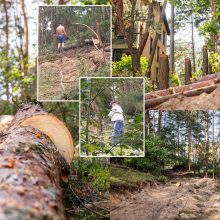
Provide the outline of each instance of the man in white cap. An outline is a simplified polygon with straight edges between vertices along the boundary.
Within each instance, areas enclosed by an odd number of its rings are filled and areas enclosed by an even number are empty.
[[[116,100],[112,100],[110,104],[112,107],[112,108],[108,115],[111,119],[111,121],[115,124],[113,124],[112,141],[112,145],[115,146],[122,143],[122,140],[124,132],[124,123],[123,110]]]

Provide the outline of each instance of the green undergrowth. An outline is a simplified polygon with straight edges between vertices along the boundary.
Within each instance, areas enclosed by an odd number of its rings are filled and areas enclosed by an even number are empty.
[[[65,188],[65,194],[64,198],[67,218],[70,219],[77,219],[75,220],[84,219],[108,219],[110,211],[109,208],[109,199],[110,177],[110,167],[108,158],[84,158],[76,157],[70,167],[69,180]]]
[[[111,164],[111,175],[110,179],[111,183],[111,190],[116,191],[122,191],[127,190],[132,191],[139,190],[145,186],[147,185],[150,186],[154,186],[156,182],[161,181],[159,182],[163,182],[166,181],[166,177],[162,175],[158,176],[153,175],[148,172],[144,172],[124,166],[120,166],[113,164]]]

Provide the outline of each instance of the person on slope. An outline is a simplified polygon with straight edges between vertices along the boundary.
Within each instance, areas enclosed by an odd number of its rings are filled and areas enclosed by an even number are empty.
[[[112,108],[108,115],[113,123],[112,140],[112,145],[115,146],[118,144],[121,144],[123,140],[124,128],[124,123],[123,110],[116,100],[112,100],[114,101],[111,101],[110,105]]]
[[[56,29],[56,34],[58,42],[58,52],[63,52],[65,37],[66,36],[67,36],[64,26],[60,25],[62,24],[60,22],[59,25]]]

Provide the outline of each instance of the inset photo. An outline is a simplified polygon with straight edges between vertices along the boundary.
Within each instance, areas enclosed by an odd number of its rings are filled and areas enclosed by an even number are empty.
[[[39,12],[38,21],[38,93],[37,97],[39,101],[48,101],[79,100],[79,77],[109,77],[111,73],[111,6],[39,6],[38,11]]]
[[[80,156],[93,156],[100,157],[98,156],[121,157],[144,157],[144,78],[93,78],[81,78],[80,81]]]

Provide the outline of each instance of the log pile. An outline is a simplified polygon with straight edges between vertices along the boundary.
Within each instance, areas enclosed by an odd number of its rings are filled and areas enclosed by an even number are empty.
[[[33,219],[50,219],[61,220],[65,219],[64,208],[62,201],[62,190],[60,186],[61,178],[65,171],[73,157],[73,141],[65,125],[54,116],[50,115],[42,109],[39,105],[33,104],[26,104],[20,108],[11,123],[8,130],[1,134],[0,141],[0,220],[17,219],[22,219],[26,220]],[[64,141],[67,137],[68,141]]]
[[[217,74],[209,75],[202,77],[197,80],[194,80],[191,84],[169,89],[161,90],[154,92],[152,92],[145,94],[145,109],[154,109],[163,110],[168,109],[172,110],[183,109],[204,109],[204,105],[209,109],[214,107],[214,109],[220,109],[220,104],[214,100],[213,94],[216,97],[219,93],[218,93],[220,86],[220,73]],[[209,108],[209,106],[204,102],[208,99],[216,105]],[[191,106],[188,104],[194,101],[195,105]]]

